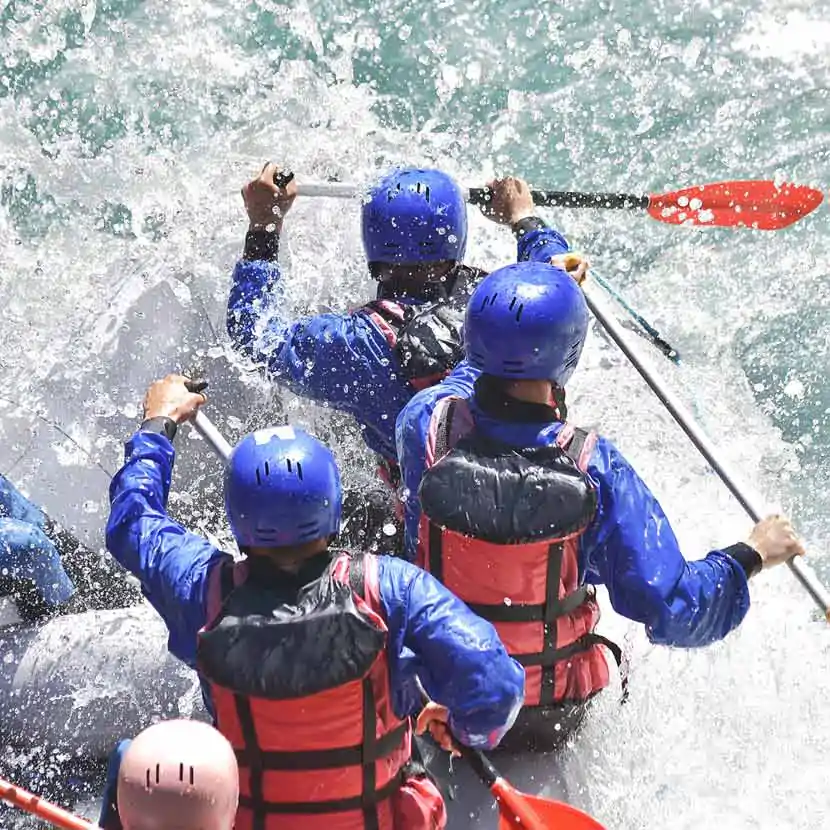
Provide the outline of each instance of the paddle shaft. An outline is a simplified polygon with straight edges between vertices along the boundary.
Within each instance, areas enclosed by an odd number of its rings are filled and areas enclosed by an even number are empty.
[[[227,463],[233,448],[222,435],[210,419],[200,410],[191,421],[192,426],[204,439],[210,446],[219,458]]]
[[[10,804],[34,815],[64,830],[98,830],[97,825],[88,822],[52,803],[16,786],[10,782],[0,778],[0,798]]]
[[[210,419],[200,410],[191,421],[192,425],[210,446],[219,458],[227,463],[233,448],[222,435]]]
[[[587,282],[583,287],[587,302],[593,314],[642,377],[743,508],[755,522],[760,521],[765,514],[763,506],[749,495],[739,478],[727,463],[717,457],[717,451],[708,438],[679,399],[665,385],[653,368],[639,356],[627,341],[623,329],[613,316],[604,309],[602,301]],[[830,593],[810,568],[797,556],[787,562],[788,566],[822,612],[830,622]]]
[[[572,208],[618,209],[648,209],[650,197],[619,193],[591,193],[544,190],[531,190],[534,205],[549,207],[558,206]],[[298,195],[308,197],[353,198],[360,195],[361,191],[356,185],[344,183],[312,183],[298,185]],[[490,199],[490,190],[486,188],[468,188],[467,193],[467,201],[477,205],[486,204]]]

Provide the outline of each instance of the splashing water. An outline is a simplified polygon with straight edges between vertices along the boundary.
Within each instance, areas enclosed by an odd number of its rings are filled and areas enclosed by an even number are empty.
[[[279,404],[227,347],[223,318],[230,271],[241,250],[245,224],[238,189],[268,158],[288,162],[301,179],[361,181],[391,162],[431,162],[473,184],[496,172],[515,172],[542,186],[641,193],[730,178],[775,178],[820,186],[828,158],[828,1],[600,3],[577,0],[554,6],[517,0],[472,2],[205,0],[11,0],[0,5],[0,298],[3,307],[0,469],[54,513],[69,516],[87,540],[100,543],[107,487],[149,380],[172,369],[200,367],[212,380],[212,415],[231,440],[253,424],[284,414],[331,439],[351,475],[370,475],[355,427],[285,394]],[[574,798],[610,828],[805,827],[827,824],[828,633],[784,568],[753,581],[753,608],[744,626],[722,644],[697,652],[652,648],[641,631],[606,612],[603,630],[627,640],[632,652],[631,701],[622,708],[609,691],[566,756],[586,785]],[[681,351],[686,365],[662,369],[744,477],[792,514],[809,539],[819,571],[830,539],[830,401],[826,392],[829,238],[823,209],[784,232],[762,233],[667,227],[634,213],[559,211],[550,217]],[[691,558],[744,537],[750,523],[620,355],[595,333],[570,390],[572,415],[612,436],[659,496]],[[373,292],[361,260],[356,205],[300,199],[286,225],[282,254],[293,309],[347,308]],[[181,436],[173,508],[186,511],[198,492],[217,498],[217,466],[200,441]],[[470,263],[493,268],[514,256],[509,235],[473,215]],[[195,509],[194,528],[228,537],[212,511]],[[541,759],[529,773],[543,791],[546,765]]]

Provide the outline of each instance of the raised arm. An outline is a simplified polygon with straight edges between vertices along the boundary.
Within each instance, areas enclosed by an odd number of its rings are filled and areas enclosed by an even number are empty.
[[[175,454],[169,435],[174,432],[167,422],[177,423],[187,419],[204,400],[202,396],[190,394],[183,386],[184,377],[169,376],[151,387],[145,406],[147,418],[141,428],[126,444],[125,463],[112,480],[110,488],[111,509],[106,534],[108,549],[121,564],[140,579],[143,593],[165,621],[169,631],[169,650],[177,657],[192,666],[195,661],[196,635],[206,621],[206,593],[209,574],[214,566],[228,557],[203,538],[188,531],[168,516],[166,507]]]

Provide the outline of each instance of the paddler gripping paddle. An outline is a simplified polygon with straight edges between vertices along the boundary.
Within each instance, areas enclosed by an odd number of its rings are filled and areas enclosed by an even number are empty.
[[[532,190],[531,194],[535,205],[577,208],[644,210],[655,220],[669,224],[773,230],[787,227],[810,213],[821,203],[823,196],[820,191],[807,186],[769,181],[739,180],[698,185],[662,194],[636,195],[621,193],[589,193],[574,191]],[[607,281],[597,277],[597,281],[623,308],[637,325],[636,331],[644,336],[670,360],[680,362],[677,350],[660,335],[659,331],[625,301]],[[361,194],[361,188],[352,184],[330,183],[298,184],[298,195],[312,197],[352,198]],[[489,188],[468,188],[466,197],[471,204],[485,205],[492,199]],[[277,186],[284,187],[293,177],[293,172],[279,172],[273,180]]]
[[[677,396],[668,389],[654,369],[639,356],[629,343],[622,328],[615,319],[605,308],[601,296],[591,287],[589,279],[582,287],[590,310],[606,331],[639,373],[743,508],[754,521],[758,522],[766,512],[760,503],[750,496],[749,492],[734,471],[730,469],[725,461],[718,458],[716,449]],[[830,593],[810,568],[798,556],[787,562],[794,575],[816,604],[829,623],[830,621]]]
[[[0,799],[33,815],[63,830],[98,830],[97,825],[86,821],[54,804],[18,787],[10,782],[0,778]]]
[[[526,794],[516,789],[502,777],[487,757],[481,751],[465,746],[453,737],[453,746],[488,788],[495,799],[499,810],[499,830],[511,830],[515,828],[522,830],[603,830],[603,826],[587,814],[565,803]],[[432,702],[418,679],[417,682],[424,706]]]
[[[498,803],[500,815],[499,830],[603,830],[602,826],[586,814],[564,803],[532,796],[520,792],[502,778],[487,758],[480,752],[457,743],[458,750],[488,787]],[[223,461],[227,461],[231,451],[231,447],[208,417],[200,409],[191,422],[193,426]],[[202,392],[208,385],[203,381],[187,382],[188,390],[195,393]],[[426,703],[428,698],[422,690]]]
[[[621,306],[633,320],[632,328],[656,347],[662,354],[675,363],[679,363],[679,355],[676,349],[661,336],[660,332],[641,315],[607,282],[598,277],[597,281]],[[558,195],[570,199],[568,203],[574,206],[615,206],[607,201],[619,197],[629,204],[626,200],[635,200],[640,197],[629,197],[618,194],[583,194],[575,193],[557,194],[551,191],[531,191],[535,204],[546,205],[558,204],[553,197]],[[354,198],[362,192],[357,185],[330,183],[298,185],[298,194],[313,197]],[[475,188],[466,190],[466,198],[471,204],[486,205],[491,200],[491,191],[486,188]],[[273,180],[276,187],[285,188],[294,178],[294,173],[289,171],[276,171]],[[577,197],[584,197],[589,200],[584,204],[579,204]],[[616,207],[622,206],[622,201]]]

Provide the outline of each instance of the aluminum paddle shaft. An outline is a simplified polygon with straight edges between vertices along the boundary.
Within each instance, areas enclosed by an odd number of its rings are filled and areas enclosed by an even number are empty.
[[[606,331],[629,360],[743,508],[754,521],[760,521],[766,514],[762,504],[751,497],[737,475],[726,462],[718,458],[717,450],[676,395],[670,391],[655,370],[631,346],[623,329],[613,316],[606,310],[604,300],[592,286],[589,278],[583,286],[589,308]],[[799,556],[788,561],[788,566],[822,612],[830,623],[830,594],[812,570]]]
[[[199,410],[191,421],[192,426],[205,440],[220,459],[227,463],[232,451],[232,447],[209,418],[200,410]]]

